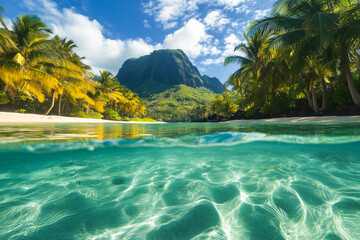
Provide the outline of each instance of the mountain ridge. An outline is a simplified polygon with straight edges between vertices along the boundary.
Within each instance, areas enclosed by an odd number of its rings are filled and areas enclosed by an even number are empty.
[[[128,59],[120,69],[116,77],[121,84],[127,87],[131,90],[139,94],[140,97],[147,98],[154,94],[158,94],[174,87],[175,86],[180,84],[194,88],[205,87],[215,93],[220,93],[223,91],[221,82],[216,78],[212,78],[206,75],[201,76],[199,71],[191,62],[184,52],[179,49],[164,49],[155,51],[150,54],[136,58]]]

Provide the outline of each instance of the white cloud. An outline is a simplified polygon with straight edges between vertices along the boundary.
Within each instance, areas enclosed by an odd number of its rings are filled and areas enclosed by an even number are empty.
[[[124,40],[107,38],[104,34],[105,30],[101,24],[96,20],[91,20],[86,16],[77,13],[72,9],[67,9],[59,10],[57,4],[49,0],[23,0],[26,5],[30,10],[37,11],[45,21],[53,30],[53,32],[61,37],[71,39],[76,43],[78,47],[75,51],[81,56],[85,56],[86,58],[85,63],[89,64],[93,69],[94,73],[96,73],[100,70],[108,70],[115,74],[119,69],[123,62],[129,58],[137,57],[148,54],[161,46],[148,44],[144,39],[128,39]]]
[[[255,17],[254,15],[254,20],[259,19],[260,19],[266,16],[270,13],[271,9],[266,9],[264,10],[256,10],[254,11]]]
[[[221,31],[223,30],[225,25],[231,22],[230,21],[230,20],[225,17],[221,12],[220,10],[213,10],[215,11],[211,11],[205,18],[204,21],[207,26],[211,28],[217,28]]]
[[[143,4],[144,12],[150,15],[155,17],[155,21],[162,23],[165,29],[169,29],[174,28],[177,24],[176,20],[183,16],[186,12],[198,10],[197,4],[201,2],[204,2],[204,0],[152,0],[145,4]]]
[[[241,4],[242,3],[246,2],[248,0],[217,0],[218,4],[221,5],[225,5],[226,7],[230,7],[232,8],[237,6]]]
[[[234,6],[235,7],[248,1],[249,0],[152,0],[147,3],[143,4],[144,12],[150,15],[155,17],[155,21],[161,23],[165,29],[169,29],[173,28],[178,25],[178,20],[188,19],[195,16],[198,9],[201,4],[206,4],[212,6],[224,8],[230,10],[234,10]]]
[[[224,39],[225,46],[220,57],[216,58],[209,58],[201,62],[202,65],[207,65],[220,64],[224,63],[224,59],[229,56],[235,55],[234,48],[242,42],[235,34],[231,34]]]
[[[148,21],[149,20],[144,19],[143,21],[145,29],[146,28],[151,28],[151,26]]]
[[[171,34],[167,35],[164,41],[163,46],[164,48],[177,49],[181,49],[191,58],[195,58],[203,54],[208,52],[208,48],[204,46],[207,41],[213,37],[206,33],[206,29],[204,24],[195,19],[190,19],[182,28]]]

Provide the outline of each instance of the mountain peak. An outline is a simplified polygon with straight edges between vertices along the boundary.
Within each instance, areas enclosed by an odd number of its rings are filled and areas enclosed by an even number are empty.
[[[167,90],[177,85],[182,84],[194,88],[203,87],[207,88],[216,93],[222,93],[221,82],[216,78],[211,78],[207,76],[201,76],[198,70],[190,61],[184,52],[180,49],[164,49],[162,50],[157,50],[148,55],[135,59],[129,59],[124,63],[117,76],[119,82],[138,94],[142,97],[147,97]]]

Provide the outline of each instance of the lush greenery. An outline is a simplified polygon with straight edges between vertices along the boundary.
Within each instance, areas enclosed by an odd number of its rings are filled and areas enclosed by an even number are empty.
[[[0,105],[9,104],[21,107],[21,112],[42,112],[46,114],[54,113],[82,117],[103,118],[102,112],[106,119],[119,120],[123,117],[143,117],[146,112],[145,102],[138,97],[138,95],[121,85],[111,73],[104,71],[97,77],[93,75],[89,66],[84,63],[84,58],[78,56],[74,51],[75,43],[67,39],[62,39],[57,36],[53,37],[51,30],[36,16],[32,15],[19,16],[13,20],[11,28],[7,28],[0,14],[0,21],[3,26],[0,30]]]
[[[193,88],[188,86],[182,85],[178,85],[173,88],[167,90],[161,93],[153,95],[148,101],[147,105],[148,115],[152,118],[157,119],[161,119],[164,121],[186,121],[203,116],[199,114],[196,110],[199,108],[206,108],[206,104],[210,104],[215,94],[207,88]]]
[[[359,54],[360,46],[360,5],[359,1],[343,0],[276,0],[270,15],[262,19],[254,21],[245,34],[246,42],[237,46],[235,50],[239,55],[227,57],[224,64],[236,63],[241,66],[229,79],[225,85],[232,90],[216,97],[213,103],[213,109],[218,114],[227,116],[233,113],[238,109],[247,111],[248,116],[257,111],[271,115],[279,114],[294,106],[299,99],[304,99],[313,112],[322,113],[336,110],[345,105],[353,104],[360,105],[359,86],[360,58]]]

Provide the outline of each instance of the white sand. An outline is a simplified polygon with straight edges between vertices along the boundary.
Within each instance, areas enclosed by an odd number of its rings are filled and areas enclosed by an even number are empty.
[[[360,122],[360,116],[326,116],[322,117],[302,117],[282,118],[263,119],[255,120],[237,120],[229,121],[227,122],[242,123],[255,123],[259,122],[264,123],[326,123],[347,122]]]
[[[132,124],[138,123],[136,124],[143,123],[149,123],[147,122],[122,121],[114,121],[97,119],[79,118],[72,117],[52,116],[53,115],[49,116],[34,114],[24,113],[25,114],[20,113],[4,112],[0,112],[0,125],[19,124],[42,123],[117,123],[121,124],[126,123],[134,123]],[[159,122],[157,123],[161,123],[163,122]]]

